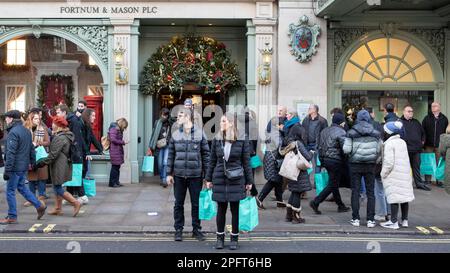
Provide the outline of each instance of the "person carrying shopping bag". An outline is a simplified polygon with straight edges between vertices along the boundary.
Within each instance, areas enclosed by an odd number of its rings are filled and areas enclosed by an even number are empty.
[[[28,115],[27,119],[24,124],[24,127],[31,131],[32,137],[33,145],[35,149],[39,147],[44,147],[45,150],[47,150],[50,144],[50,140],[47,128],[43,122],[42,123],[38,112],[31,111]],[[27,177],[29,182],[28,183],[29,188],[32,193],[36,195],[36,190],[38,190],[38,199],[42,201],[48,198],[46,195],[46,182],[48,179],[48,169],[46,166],[37,170],[30,170]],[[31,203],[27,201],[24,204],[25,208],[31,206]]]
[[[115,122],[111,124],[108,133],[108,138],[110,141],[110,147],[111,169],[109,183],[109,187],[120,187],[123,185],[119,182],[120,174],[120,168],[124,161],[124,150],[123,146],[129,143],[123,140],[123,133],[128,126],[128,121],[124,118],[120,118]]]
[[[81,206],[80,202],[76,199],[68,192],[63,189],[62,184],[72,179],[72,175],[70,157],[71,146],[75,138],[73,134],[68,127],[68,123],[64,117],[56,116],[58,117],[53,118],[53,125],[52,125],[54,137],[50,145],[48,157],[40,160],[35,164],[39,168],[49,164],[50,168],[50,174],[56,198],[55,208],[47,214],[52,215],[62,215],[62,201],[65,200],[74,207],[73,216],[74,218],[78,214]]]
[[[239,202],[246,197],[246,192],[251,190],[253,182],[252,170],[250,164],[250,145],[248,140],[239,138],[236,125],[237,119],[233,114],[229,113],[221,117],[219,134],[213,139],[211,147],[210,163],[205,178],[207,188],[212,188],[212,199],[217,202],[218,208],[216,220],[217,230],[217,236],[216,249],[223,249],[224,245],[226,214],[229,203],[232,217],[232,229],[229,250],[234,250],[238,249],[239,226]]]
[[[403,125],[401,121],[396,121],[394,122],[389,122],[384,125],[384,130],[389,136],[383,146],[383,155],[381,176],[387,200],[391,207],[391,220],[380,224],[383,228],[399,229],[397,217],[400,204],[402,215],[401,227],[408,227],[408,214],[409,202],[414,201],[413,182],[410,166],[408,151],[406,142],[400,137],[400,132],[402,131]]]

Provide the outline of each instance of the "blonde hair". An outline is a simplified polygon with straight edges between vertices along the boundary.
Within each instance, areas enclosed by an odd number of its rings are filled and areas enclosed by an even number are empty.
[[[33,120],[35,115],[38,115],[40,120],[40,124],[41,122],[41,120],[39,114],[35,112],[30,112],[32,113],[29,113],[24,123],[24,127],[28,129],[34,128],[33,127]],[[38,127],[40,125],[39,123]]]
[[[123,132],[128,126],[128,121],[124,118],[120,118],[116,121],[120,130],[121,131]]]

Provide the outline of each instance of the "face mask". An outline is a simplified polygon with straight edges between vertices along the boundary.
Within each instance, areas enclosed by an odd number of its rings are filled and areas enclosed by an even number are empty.
[[[85,110],[83,109],[77,108],[77,110],[80,114],[81,113]]]

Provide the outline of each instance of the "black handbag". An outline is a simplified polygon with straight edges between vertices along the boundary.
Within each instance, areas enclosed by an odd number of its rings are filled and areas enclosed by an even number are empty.
[[[227,169],[226,164],[224,148],[223,142],[221,141],[223,153],[224,153],[223,159],[224,171],[226,177],[230,180],[237,180],[243,177],[244,175],[244,170],[242,166],[237,167],[233,168]]]

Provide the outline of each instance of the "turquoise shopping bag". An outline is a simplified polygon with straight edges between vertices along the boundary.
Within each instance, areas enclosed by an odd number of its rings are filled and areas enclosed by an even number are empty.
[[[142,172],[154,172],[154,156],[144,156],[144,158],[142,168]]]
[[[252,169],[259,168],[257,167],[263,166],[263,164],[261,160],[258,155],[256,155],[250,158],[250,165]]]
[[[48,154],[43,146],[39,146],[35,149],[36,155],[36,162],[37,162],[42,159],[44,159],[48,157]]]
[[[327,171],[323,171],[319,173],[314,174],[316,189],[316,196],[318,196],[328,184],[329,180],[329,176]]]
[[[425,175],[433,175],[434,177],[436,170],[436,161],[435,154],[433,153],[421,153],[420,156],[421,161],[420,168],[420,174]]]
[[[90,173],[91,168],[91,164],[89,160],[87,167],[88,165],[86,176],[84,180],[83,178],[83,184],[85,192],[85,193],[88,197],[92,197],[96,196],[96,183],[95,179],[92,179]]]
[[[440,157],[439,160],[438,165],[436,169],[435,176],[436,180],[441,181],[443,181],[445,178],[445,161],[443,157]]]
[[[251,231],[257,226],[259,222],[258,217],[258,210],[255,197],[250,197],[250,196],[240,201],[239,206],[239,230],[244,231]]]
[[[210,220],[217,215],[217,206],[216,202],[212,200],[212,190],[210,189],[205,189],[200,192],[199,205],[199,219],[202,220]]]
[[[67,182],[62,185],[66,187],[69,186],[74,187],[78,186],[82,186],[82,172],[83,164],[72,164],[72,180]]]

